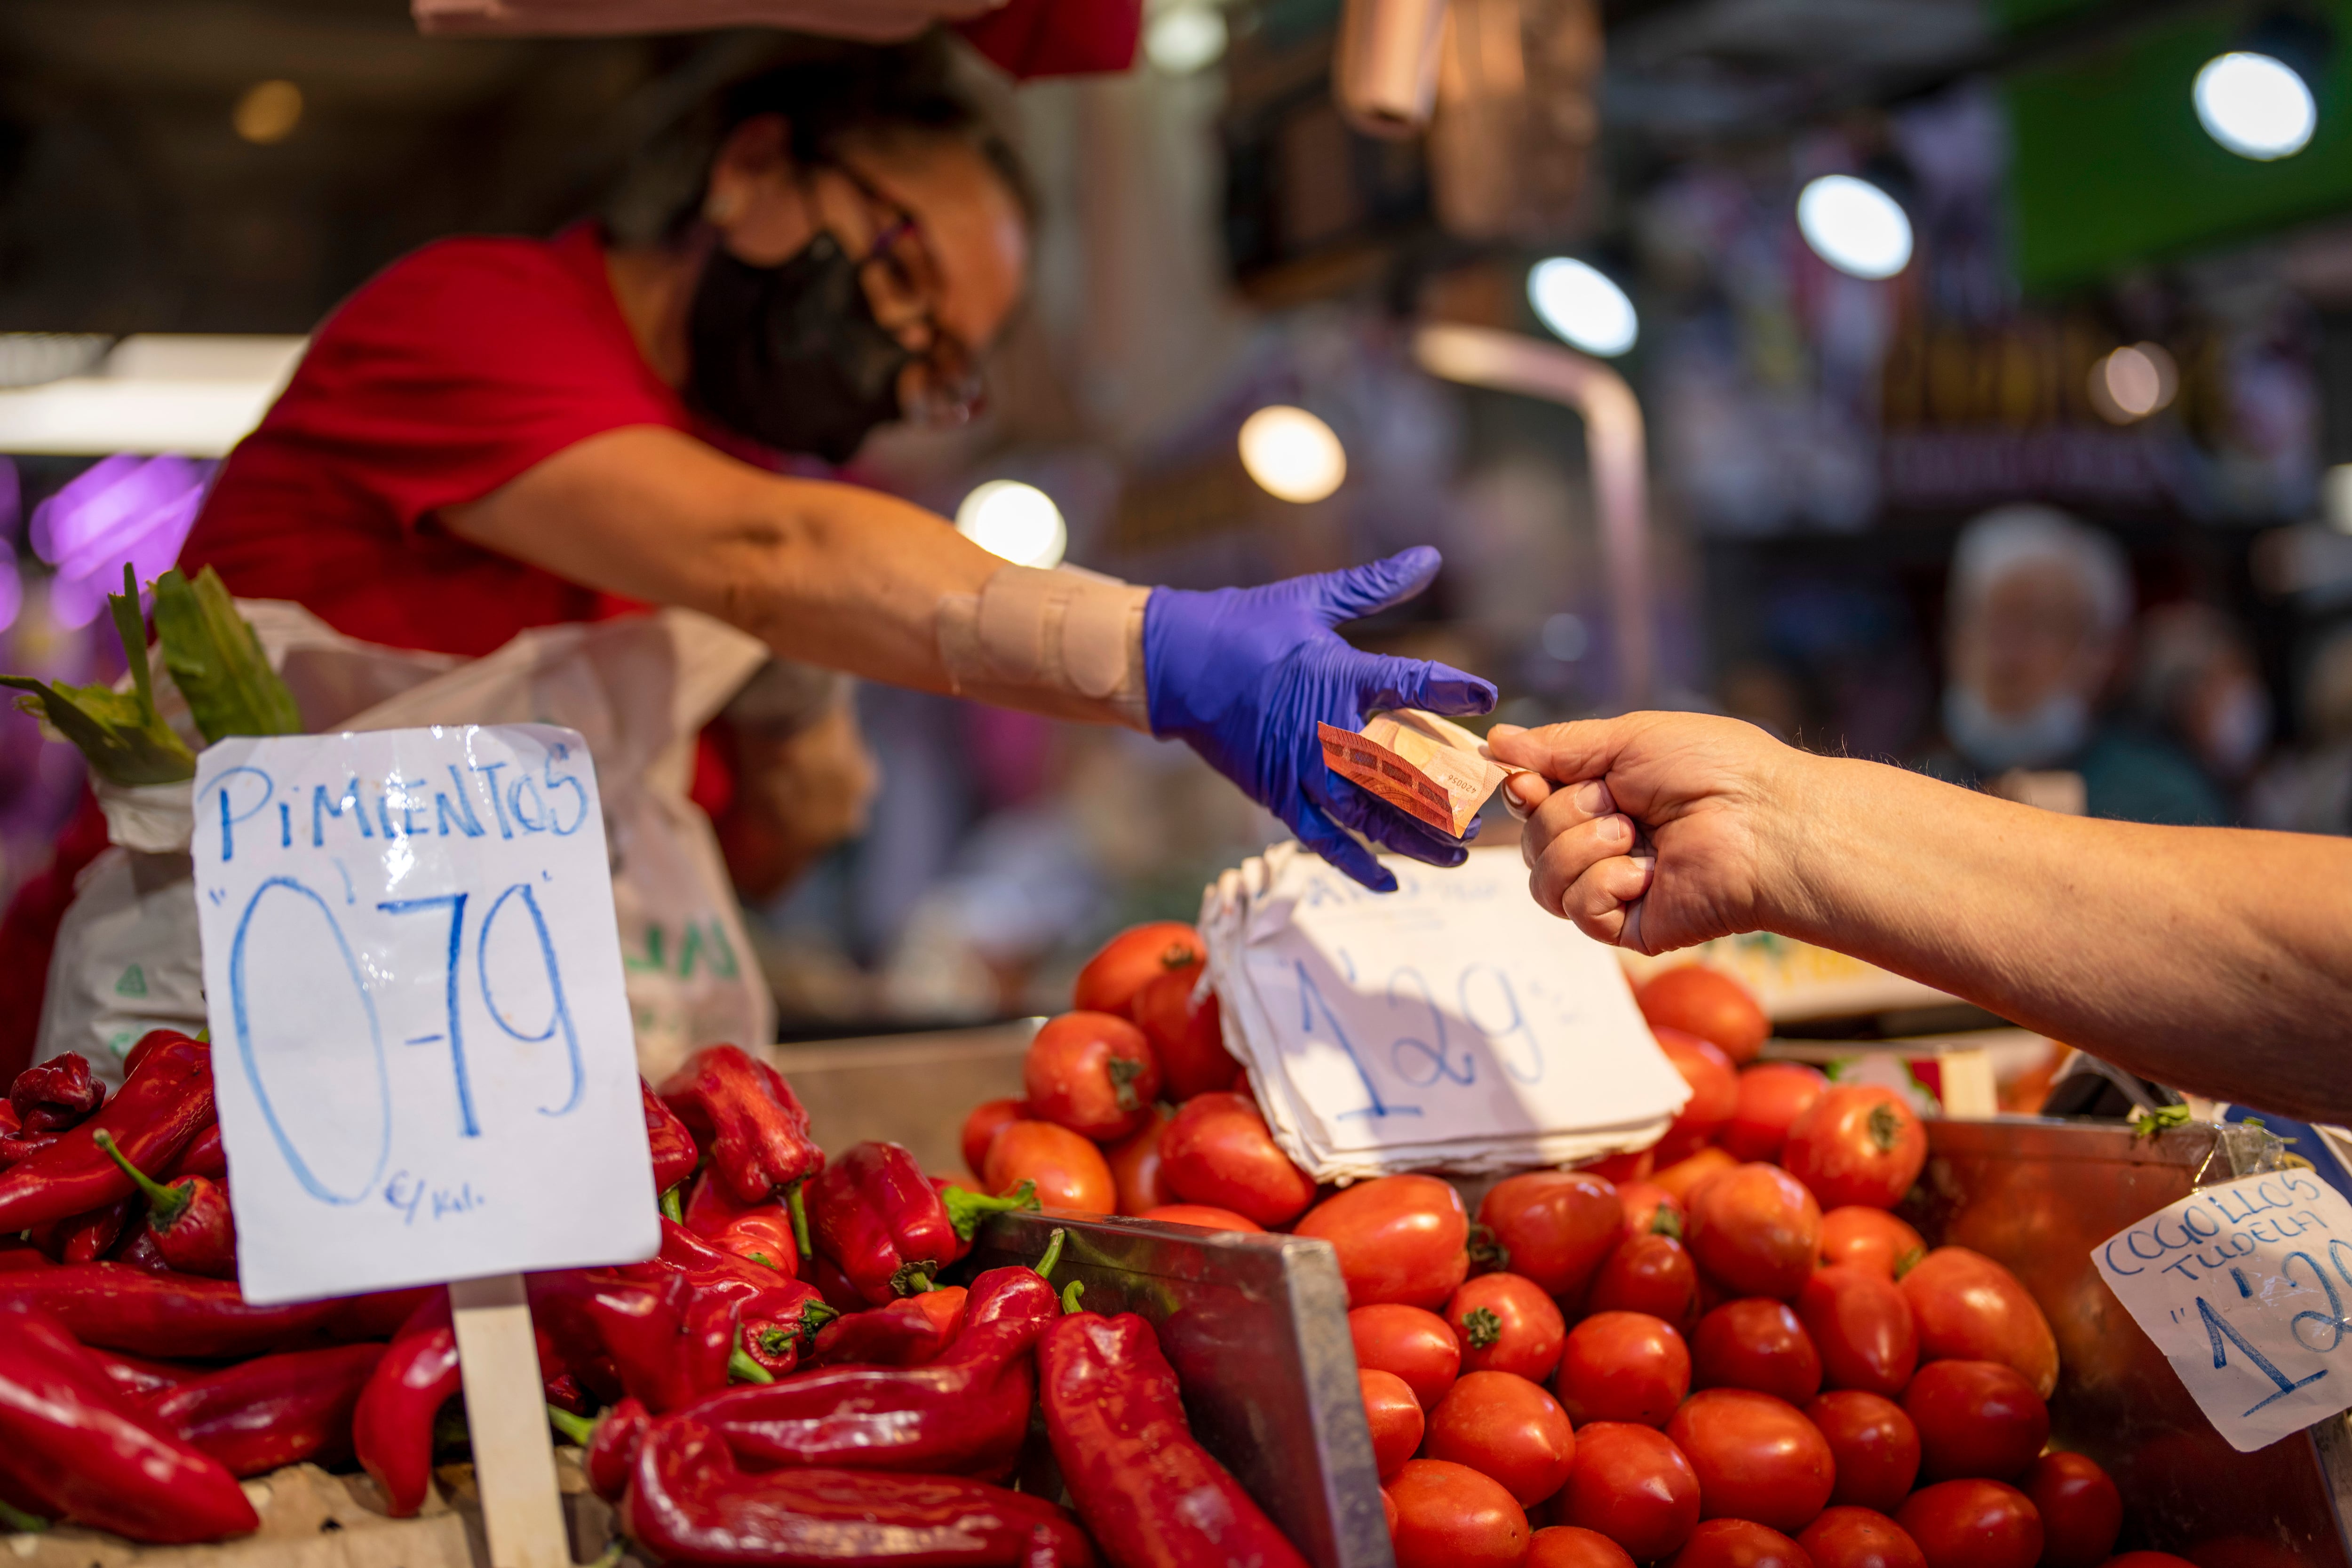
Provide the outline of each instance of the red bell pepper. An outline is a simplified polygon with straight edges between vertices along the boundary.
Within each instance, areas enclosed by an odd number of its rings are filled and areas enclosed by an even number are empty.
[[[355,1401],[352,1426],[354,1457],[383,1490],[390,1517],[408,1518],[420,1510],[429,1491],[435,1421],[442,1406],[460,1391],[461,1376],[453,1319],[446,1289],[436,1289],[404,1324],[373,1368]]]
[[[148,1542],[178,1544],[212,1541],[256,1531],[260,1521],[236,1480],[223,1466],[169,1435],[130,1404],[61,1325],[43,1313],[19,1309],[0,1321],[0,1468],[13,1482],[10,1493],[36,1500],[33,1510]]]
[[[783,1204],[772,1199],[747,1205],[735,1196],[731,1188],[712,1171],[707,1171],[690,1185],[679,1218],[687,1229],[715,1247],[792,1277],[798,1272],[800,1255],[791,1213]]]
[[[47,1310],[89,1344],[150,1356],[206,1360],[238,1358],[288,1349],[384,1338],[400,1315],[414,1309],[418,1291],[382,1292],[371,1296],[274,1306],[253,1306],[245,1301],[235,1281],[152,1272],[121,1263],[100,1262],[0,1272],[0,1307],[14,1301]]]
[[[21,1121],[12,1102],[0,1099],[0,1134],[15,1134],[22,1130]]]
[[[5,1172],[58,1142],[64,1135],[57,1133],[35,1133],[16,1132],[0,1136],[0,1172]]]
[[[19,1130],[39,1132],[67,1131],[86,1120],[100,1108],[106,1096],[106,1085],[92,1078],[87,1059],[77,1053],[67,1053],[20,1072],[12,1083],[7,1096]]]
[[[975,1224],[982,1214],[1036,1205],[1034,1185],[1000,1198],[953,1188],[937,1189],[908,1150],[896,1143],[868,1142],[855,1145],[811,1182],[806,1205],[811,1236],[818,1251],[839,1268],[868,1305],[880,1306],[914,1289],[927,1289],[939,1271],[968,1251]]]
[[[818,1331],[808,1361],[812,1366],[858,1364],[909,1367],[928,1364],[945,1352],[963,1325],[968,1292],[962,1287],[944,1287],[896,1300],[884,1307],[842,1316]]]
[[[152,1272],[173,1272],[156,1245],[153,1234],[143,1225],[126,1227],[125,1233],[105,1260],[136,1268]]]
[[[780,1073],[732,1045],[720,1045],[698,1050],[660,1086],[659,1095],[708,1153],[713,1166],[742,1203],[756,1203],[785,1194],[823,1167],[825,1157],[810,1137],[807,1114]]]
[[[1203,1562],[1248,1563],[1265,1568],[1306,1568],[1306,1561],[1226,1470],[1192,1438],[1181,1403],[1179,1384],[1148,1321],[1129,1312],[1110,1318],[1081,1310],[1056,1321],[1037,1348],[1038,1371],[1049,1442],[1073,1503],[1110,1559],[1124,1568],[1186,1568]]]
[[[136,1185],[98,1145],[95,1134],[108,1131],[125,1155],[143,1168],[166,1169],[205,1127],[215,1121],[209,1047],[184,1037],[172,1037],[154,1045],[115,1095],[90,1119],[59,1135],[57,1142],[0,1173],[0,1233],[11,1233],[47,1222],[82,1214],[133,1194]]]
[[[101,1130],[93,1136],[98,1145],[134,1184],[148,1205],[145,1225],[154,1237],[158,1251],[173,1268],[184,1273],[225,1279],[236,1277],[236,1254],[234,1221],[226,1187],[209,1177],[190,1174],[167,1187],[154,1181],[124,1154],[109,1133]]]
[[[352,1458],[355,1406],[387,1347],[371,1343],[261,1356],[184,1383],[146,1401],[144,1410],[157,1423],[241,1478],[264,1474],[290,1464],[308,1461],[333,1468]]]
[[[657,1197],[667,1207],[675,1204],[671,1192],[692,1176],[701,1159],[700,1151],[685,1125],[659,1097],[651,1085],[640,1078],[644,1118]]]
[[[804,1373],[763,1387],[736,1387],[693,1405],[692,1415],[719,1433],[739,1458],[757,1468],[824,1465],[992,1477],[1009,1473],[1027,1432],[1034,1391],[1031,1350],[1059,1315],[1061,1306],[1050,1285],[1031,1268],[1007,1268],[985,1271],[971,1287],[964,1328],[942,1356],[921,1367],[837,1366]]]
[[[205,1373],[205,1367],[190,1367],[84,1346],[85,1354],[106,1373],[110,1384],[129,1399],[142,1404]]]
[[[650,1425],[650,1415],[641,1402],[625,1398],[612,1407],[596,1424],[583,1448],[583,1468],[593,1491],[608,1501],[618,1502],[625,1494],[642,1437]]]
[[[198,1133],[168,1169],[163,1180],[173,1181],[189,1176],[204,1176],[217,1181],[226,1181],[227,1173],[224,1135],[216,1121]]]
[[[547,1331],[558,1351],[589,1385],[606,1394],[632,1396],[656,1412],[674,1408],[726,1387],[738,1330],[740,1298],[696,1291],[685,1276],[673,1272],[637,1281],[608,1270],[561,1270],[531,1275],[527,1281],[534,1323]]]
[[[1044,1568],[1044,1564],[1091,1565],[1095,1560],[1084,1535],[1062,1510],[1040,1499],[956,1477],[818,1468],[746,1474],[717,1432],[689,1415],[656,1422],[642,1440],[620,1517],[625,1532],[666,1563],[749,1568],[919,1563],[934,1568]]]

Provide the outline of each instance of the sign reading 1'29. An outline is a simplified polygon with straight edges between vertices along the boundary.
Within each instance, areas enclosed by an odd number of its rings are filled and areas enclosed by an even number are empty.
[[[219,1114],[230,1153],[242,1280],[248,1300],[268,1301],[649,1256],[658,1243],[601,810],[588,751],[576,732],[544,725],[504,725],[226,741],[203,753],[195,784],[193,854]]]

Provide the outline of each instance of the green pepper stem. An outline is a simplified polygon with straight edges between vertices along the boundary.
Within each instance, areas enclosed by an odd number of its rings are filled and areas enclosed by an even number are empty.
[[[171,1228],[193,1199],[195,1189],[193,1179],[169,1188],[156,1182],[139,1168],[122,1152],[108,1131],[101,1129],[94,1133],[93,1142],[128,1175],[149,1202],[152,1221],[158,1231]]]
[[[1025,1180],[1007,1194],[992,1196],[952,1184],[941,1191],[940,1199],[959,1240],[972,1241],[980,1218],[988,1214],[1021,1211],[1035,1211],[1041,1207],[1034,1181]]]
[[[1058,1264],[1068,1235],[1064,1227],[1055,1227],[1051,1234],[1045,1252],[1034,1268],[1039,1275],[1050,1282],[1053,1270]]]
[[[16,1509],[4,1502],[0,1502],[0,1526],[12,1532],[39,1532],[49,1529],[49,1521],[40,1517]]]
[[[575,1446],[585,1447],[591,1440],[598,1424],[596,1419],[580,1415],[549,1403],[547,1408],[550,1426],[562,1437]]]
[[[741,1331],[739,1325],[728,1363],[729,1376],[733,1381],[769,1385],[774,1382],[773,1374],[751,1356],[743,1348]]]
[[[661,1193],[658,1200],[660,1211],[664,1216],[675,1223],[683,1224],[682,1199],[680,1195],[684,1183],[676,1184]]]
[[[1062,1290],[1060,1299],[1065,1315],[1074,1314],[1080,1310],[1080,1300],[1085,1289],[1084,1280],[1074,1280]]]
[[[803,1190],[806,1181],[804,1177],[801,1182],[794,1183],[787,1189],[786,1201],[796,1246],[803,1258],[814,1257],[814,1253]]]

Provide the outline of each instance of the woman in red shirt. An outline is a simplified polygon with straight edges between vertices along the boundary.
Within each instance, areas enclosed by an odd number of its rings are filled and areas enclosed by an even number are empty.
[[[775,472],[779,452],[845,460],[873,426],[902,416],[950,421],[968,416],[979,394],[973,362],[1017,301],[1028,248],[1026,205],[1013,158],[950,84],[947,45],[931,43],[781,66],[721,92],[671,150],[675,195],[543,241],[467,237],[431,245],[386,268],[323,322],[283,396],[226,464],[184,552],[188,566],[214,565],[237,595],[297,600],[347,635],[402,646],[481,656],[525,627],[651,605],[688,606],[752,633],[779,655],[871,679],[1183,739],[1336,864],[1374,887],[1393,884],[1350,830],[1416,858],[1451,864],[1461,848],[1325,772],[1316,745],[1318,720],[1352,728],[1380,706],[1484,711],[1493,688],[1444,666],[1359,654],[1330,626],[1419,592],[1437,570],[1434,552],[1250,590],[1195,595],[1004,564],[924,510],[871,489]]]

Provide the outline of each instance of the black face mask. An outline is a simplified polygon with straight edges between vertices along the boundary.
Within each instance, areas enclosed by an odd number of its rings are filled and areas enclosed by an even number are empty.
[[[689,310],[689,401],[718,423],[777,450],[814,454],[833,464],[847,461],[873,428],[900,417],[899,377],[915,355],[878,323],[860,280],[860,268],[829,232],[820,232],[798,252],[776,267],[752,266],[717,247],[703,268]]]

